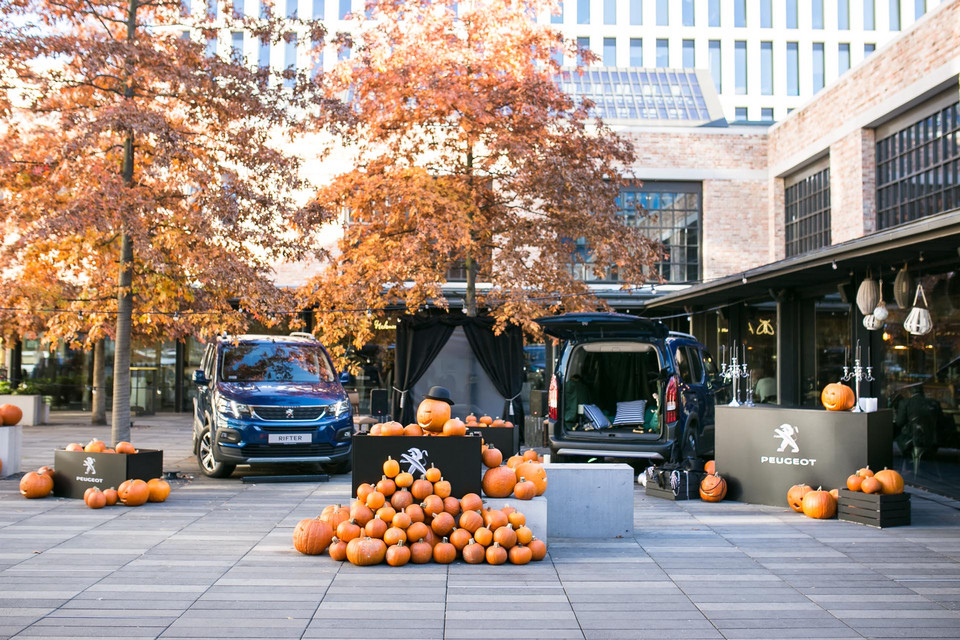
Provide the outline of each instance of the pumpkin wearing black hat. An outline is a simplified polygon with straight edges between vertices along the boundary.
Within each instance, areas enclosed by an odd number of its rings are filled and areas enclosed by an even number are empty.
[[[445,422],[450,419],[452,402],[449,390],[441,386],[432,386],[418,407],[416,416],[418,425],[425,430],[434,433],[442,433]]]

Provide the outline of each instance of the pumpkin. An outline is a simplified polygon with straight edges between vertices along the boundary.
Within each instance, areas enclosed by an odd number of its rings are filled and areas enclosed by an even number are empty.
[[[105,498],[106,502],[106,506],[115,506],[119,499],[118,493],[116,489],[111,487],[103,491]]]
[[[899,494],[903,493],[904,487],[904,481],[901,475],[897,471],[885,468],[874,475],[874,477],[881,485],[881,494]]]
[[[459,526],[472,534],[476,532],[476,530],[483,526],[483,519],[481,515],[475,511],[464,511],[459,520]]]
[[[7,403],[0,405],[0,424],[7,426],[12,426],[17,424],[22,418],[22,410],[15,405]]]
[[[478,511],[484,507],[480,496],[474,493],[467,493],[460,500],[460,504],[463,511]]]
[[[408,514],[402,511],[395,514],[392,520],[392,526],[398,528],[405,530],[412,524],[412,520]]]
[[[503,512],[505,511],[494,509],[487,509],[482,512],[484,522],[484,526],[493,531],[508,524],[508,515]]]
[[[839,498],[839,489],[831,489],[829,492],[832,497],[833,497],[835,501],[840,499]]]
[[[307,555],[319,555],[329,546],[333,538],[333,530],[329,524],[317,518],[308,518],[300,521],[296,526],[293,535],[293,543],[296,550]]]
[[[534,536],[530,543],[526,544],[530,548],[533,555],[532,556],[532,561],[541,561],[546,556],[547,548],[544,542]]]
[[[385,555],[386,563],[390,566],[396,567],[403,566],[409,562],[411,557],[411,553],[410,548],[405,545],[403,540],[400,540],[399,542],[387,548]]]
[[[364,503],[358,500],[352,504],[349,513],[349,519],[355,520],[358,525],[362,527],[366,525],[374,516],[374,511]]]
[[[341,540],[336,537],[334,537],[328,549],[328,552],[332,560],[343,562],[342,561],[346,560],[346,552],[347,542]]]
[[[507,459],[506,465],[511,468],[516,468],[520,464],[524,462],[522,456],[518,455],[514,455]]]
[[[397,487],[402,488],[410,488],[414,481],[413,475],[407,472],[401,472],[394,478]]]
[[[474,533],[473,537],[478,543],[485,547],[489,546],[493,541],[493,532],[486,527],[479,527]]]
[[[516,485],[517,477],[513,469],[503,466],[487,469],[483,476],[481,485],[484,494],[493,498],[504,498],[509,496],[513,491],[514,486]]]
[[[515,531],[509,526],[502,526],[494,531],[494,542],[508,550],[517,544],[517,537]]]
[[[431,464],[430,468],[427,469],[423,477],[429,482],[434,483],[440,480],[442,476],[441,470],[433,464]]]
[[[69,443],[65,448],[66,451],[72,451],[79,452],[84,450],[83,446],[77,443]]]
[[[371,426],[368,432],[368,436],[381,436],[382,424],[378,423]]]
[[[532,461],[534,462],[538,460],[538,454],[535,449],[530,448],[523,452],[522,457],[524,461]]]
[[[452,490],[450,482],[445,480],[441,477],[438,481],[434,482],[433,487],[433,494],[443,499],[450,497]]]
[[[504,421],[500,418],[498,417],[491,422],[490,426],[494,428],[501,428],[505,426],[505,425]]]
[[[406,530],[408,540],[420,540],[426,538],[430,530],[429,526],[422,522],[413,522]]]
[[[413,496],[407,489],[400,489],[391,496],[390,503],[397,511],[402,511],[408,506],[413,503]]]
[[[407,541],[407,535],[404,530],[396,527],[390,527],[384,532],[383,539],[384,543],[391,546]]]
[[[727,490],[727,484],[725,479],[718,474],[712,474],[704,477],[701,481],[699,491],[701,499],[708,502],[717,502],[722,501],[726,494]]]
[[[411,487],[411,494],[415,500],[421,501],[433,493],[433,483],[424,478],[417,479],[419,480],[414,481]]]
[[[341,523],[336,527],[336,536],[345,543],[361,536],[362,529],[355,519],[352,519]]]
[[[118,492],[120,496],[120,500],[127,506],[140,506],[147,502],[149,498],[150,492],[146,482],[138,479],[131,480],[125,491]]]
[[[437,433],[442,432],[444,424],[451,418],[451,405],[444,401],[427,398],[422,401],[418,407],[416,416],[417,424],[426,431]]]
[[[442,435],[450,437],[461,436],[466,436],[466,428],[464,422],[456,418],[451,418],[444,423],[442,431]]]
[[[383,561],[386,553],[386,546],[382,540],[369,537],[353,539],[347,544],[346,555],[348,561],[357,566],[367,566],[379,564]]]
[[[517,512],[515,508],[507,504],[505,504],[500,510],[503,514],[505,516],[509,519],[509,517],[512,513]]]
[[[422,508],[419,504],[412,504],[407,507],[403,511],[410,516],[412,522],[424,522],[425,518],[425,515]]]
[[[170,494],[171,488],[167,482],[159,478],[155,478],[147,481],[148,493],[148,502],[164,502]]]
[[[802,512],[808,517],[818,519],[828,519],[836,516],[837,506],[836,500],[831,496],[829,492],[818,489],[818,490],[807,492],[804,496],[802,502]]]
[[[84,447],[84,451],[90,453],[101,453],[105,450],[106,446],[104,442],[99,440],[93,439]]]
[[[513,564],[520,565],[528,564],[532,559],[533,554],[531,549],[522,545],[515,545],[509,549],[508,556],[509,561]]]
[[[381,508],[385,503],[385,498],[384,494],[376,490],[375,490],[367,495],[365,502],[369,508],[375,510]]]
[[[864,477],[871,477],[875,475],[873,471],[869,467],[869,465],[862,468],[857,471],[857,475]]]
[[[118,495],[121,501],[123,499],[124,495],[132,480],[125,480],[119,485],[118,490]]]
[[[47,466],[41,466],[37,471],[37,473],[47,475],[52,478],[54,478],[55,471],[53,467]]]
[[[495,565],[505,564],[507,557],[507,551],[496,542],[494,544],[486,549],[485,557],[488,564]]]
[[[397,488],[395,481],[385,475],[384,474],[376,486],[376,490],[382,494],[386,498],[391,497],[396,492]]]
[[[104,453],[112,453],[110,454],[116,453],[115,449],[111,448],[106,448],[104,451]]]
[[[847,490],[854,491],[859,491],[861,486],[862,481],[862,477],[856,474],[853,474],[847,477],[846,484]]]
[[[386,504],[376,511],[375,516],[385,521],[386,523],[391,524],[397,512],[390,504]]]
[[[448,537],[443,537],[441,542],[434,546],[433,551],[433,557],[434,561],[440,564],[447,564],[451,563],[456,559],[457,551],[456,547],[448,541]]]
[[[428,495],[420,505],[423,509],[425,516],[434,517],[438,514],[444,511],[444,505],[442,499],[435,495]]]
[[[821,394],[821,401],[823,405],[827,410],[836,411],[845,411],[850,409],[854,406],[855,398],[853,390],[849,387],[840,383],[831,383],[825,386]]]
[[[424,433],[422,429],[418,424],[412,423],[403,428],[403,436],[423,436]]]
[[[455,521],[452,515],[444,511],[436,515],[431,523],[431,528],[437,535],[442,537],[450,534],[455,526]]]
[[[518,544],[527,545],[532,541],[533,537],[532,530],[525,526],[521,526],[515,529]]]
[[[518,511],[514,511],[508,515],[508,521],[515,529],[519,527],[524,526],[526,521],[524,514]]]
[[[809,492],[813,490],[809,485],[803,484],[793,486],[788,490],[787,499],[788,504],[795,512],[802,512],[802,501],[804,496]]]
[[[92,492],[88,493],[85,492],[84,501],[87,506],[93,509],[99,509],[106,506],[106,498],[103,492],[96,488]]]
[[[393,421],[382,423],[380,431],[380,436],[390,436],[395,437],[404,435],[404,428],[399,422]]]
[[[433,556],[433,548],[431,544],[421,539],[410,546],[411,556],[411,562],[415,564],[422,564],[430,562]]]
[[[357,499],[365,503],[367,496],[375,490],[375,486],[371,484],[367,483],[361,483],[357,488]]]
[[[330,524],[333,529],[336,529],[338,525],[342,522],[350,519],[350,509],[339,504],[334,505],[329,505],[323,509],[319,517]]]
[[[531,500],[536,494],[536,487],[533,482],[527,480],[523,477],[521,477],[519,482],[514,486],[514,495],[517,499],[524,500]]]
[[[705,463],[704,467],[704,471],[709,475],[714,475],[716,471],[716,467],[715,460],[710,460]]]
[[[83,494],[83,499],[85,499],[91,494],[96,491],[100,490],[96,487],[90,487],[85,490]]]
[[[486,467],[491,468],[497,467],[501,465],[503,458],[502,454],[499,450],[492,446],[489,446],[482,454],[482,462]]]
[[[364,527],[365,536],[378,539],[382,539],[388,527],[387,523],[379,517],[373,517]]]
[[[444,507],[444,511],[448,513],[452,516],[456,518],[460,514],[461,510],[460,505],[460,501],[453,496],[449,496],[443,499]]]
[[[462,528],[458,528],[453,530],[449,536],[450,542],[456,548],[457,552],[462,552],[463,548],[473,540],[472,535],[468,530]]]
[[[516,478],[524,477],[529,481],[533,482],[536,488],[536,495],[540,496],[544,494],[547,488],[547,477],[546,472],[542,465],[538,462],[526,461],[517,465],[515,469]]]
[[[388,478],[395,478],[400,472],[399,463],[391,457],[389,455],[387,459],[382,466],[384,476]]]
[[[861,489],[864,493],[871,494],[882,492],[882,486],[879,480],[878,480],[873,476],[869,476],[864,478],[861,485]]]
[[[479,564],[483,562],[485,557],[485,549],[482,545],[471,539],[463,549],[462,548],[461,554],[464,561],[469,564]]]
[[[133,454],[137,452],[134,446],[130,442],[124,441],[119,441],[115,446],[115,452],[119,454]]]
[[[482,416],[477,420],[480,425],[487,427],[485,426],[490,426],[493,421],[493,419],[488,415],[484,415],[486,416]]]

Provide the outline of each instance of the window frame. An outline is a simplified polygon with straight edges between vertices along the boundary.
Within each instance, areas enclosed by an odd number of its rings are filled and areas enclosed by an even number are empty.
[[[785,257],[791,257],[805,254],[831,244],[832,240],[831,227],[832,222],[829,154],[784,180],[784,235]]]

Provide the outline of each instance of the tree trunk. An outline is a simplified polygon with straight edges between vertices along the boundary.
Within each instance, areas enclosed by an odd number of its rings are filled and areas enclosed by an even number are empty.
[[[130,440],[130,371],[132,309],[133,303],[132,282],[133,242],[129,233],[124,228],[121,238],[121,252],[119,266],[118,308],[116,324],[111,438],[113,443]],[[131,128],[125,132],[122,174],[124,185],[132,189],[134,169],[134,135]],[[129,0],[127,22],[127,43],[134,44],[136,29],[137,0]],[[133,61],[128,58],[125,63],[124,76],[124,101],[130,101],[134,98],[133,81]]]
[[[464,300],[464,305],[467,317],[477,317],[476,280],[478,266],[474,257],[468,253],[465,257],[465,266],[467,279]],[[466,157],[466,164],[468,183],[475,202],[473,167],[474,162],[473,145],[468,143]],[[468,213],[472,235],[473,216]]]
[[[93,355],[94,359],[93,366],[93,382],[91,425],[106,425],[106,399],[105,376],[105,340],[102,338],[95,342]]]

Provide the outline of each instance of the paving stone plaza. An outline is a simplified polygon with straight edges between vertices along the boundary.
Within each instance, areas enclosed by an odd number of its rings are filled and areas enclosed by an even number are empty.
[[[243,483],[242,469],[226,481],[200,477],[190,453],[190,419],[181,415],[146,419],[132,430],[135,445],[165,450],[164,469],[193,476],[175,481],[167,503],[90,510],[79,499],[21,499],[16,478],[0,479],[0,638],[631,638],[960,638],[960,502],[912,489],[913,526],[880,530],[838,521],[814,521],[787,509],[733,503],[673,502],[647,498],[639,485],[634,492],[634,537],[608,540],[550,539],[547,559],[525,566],[422,565],[361,567],[296,553],[290,539],[298,520],[318,513],[326,504],[349,501],[349,476],[336,476],[328,483]],[[104,428],[64,425],[24,428],[24,471],[53,462],[53,448],[104,434]]]

